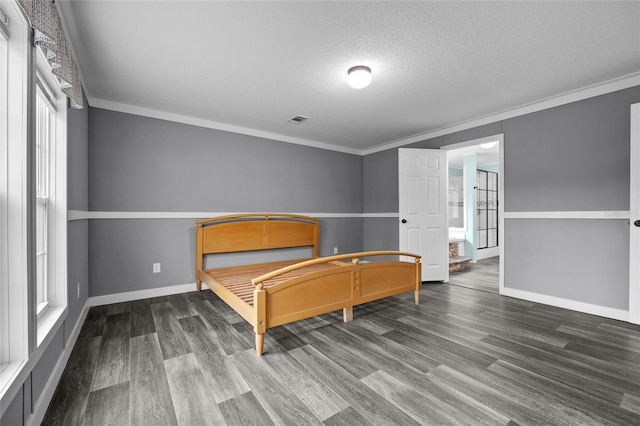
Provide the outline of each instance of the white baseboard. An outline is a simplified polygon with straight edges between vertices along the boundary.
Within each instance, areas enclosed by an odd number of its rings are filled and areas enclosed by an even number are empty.
[[[197,290],[195,282],[186,284],[171,286],[135,291],[119,293],[107,295],[90,297],[88,301],[90,306],[97,306],[136,300],[182,293],[188,292]]]
[[[40,425],[42,422],[60,379],[63,373],[76,342],[86,318],[90,306],[87,300],[67,342],[65,342],[65,347],[46,384],[38,401],[36,401],[33,412],[26,422],[27,426],[32,426]]]
[[[605,307],[577,301],[551,296],[510,288],[504,287],[500,294],[506,296],[557,307],[607,318],[629,322],[629,311]]]
[[[476,250],[477,256],[477,260],[481,260],[493,257],[499,256],[500,254],[500,249],[497,245],[496,247],[494,247],[483,249]]]

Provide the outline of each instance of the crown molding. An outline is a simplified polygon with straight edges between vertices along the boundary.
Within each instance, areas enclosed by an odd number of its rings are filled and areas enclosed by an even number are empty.
[[[640,72],[630,74],[581,88],[529,103],[449,126],[393,141],[362,151],[361,155],[367,155],[386,150],[400,147],[414,143],[492,123],[540,111],[571,103],[640,85]]]
[[[640,71],[631,74],[550,97],[445,127],[388,142],[369,149],[361,150],[333,145],[318,141],[292,137],[245,127],[232,125],[138,106],[125,104],[87,96],[88,103],[92,107],[180,123],[284,142],[322,149],[363,156],[395,148],[488,124],[591,98],[640,85]]]
[[[69,222],[82,220],[113,219],[205,219],[220,216],[249,213],[247,212],[163,212],[153,211],[143,212],[121,211],[98,211],[68,210],[67,219]],[[398,217],[398,212],[380,213],[310,213],[302,212],[297,214],[319,218],[337,219],[354,218],[390,218]],[[276,214],[279,212],[270,212]]]
[[[90,106],[103,109],[169,121],[196,126],[256,137],[327,150],[336,151],[349,154],[362,155],[360,150],[328,144],[326,143],[300,138],[292,137],[245,127],[232,125],[214,121],[203,119],[132,105],[115,102],[87,96]]]

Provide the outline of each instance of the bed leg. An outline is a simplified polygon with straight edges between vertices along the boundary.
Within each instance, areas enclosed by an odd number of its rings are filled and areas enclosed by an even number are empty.
[[[257,356],[262,356],[263,354],[264,338],[264,334],[258,333],[256,333],[255,338],[256,350]]]
[[[200,280],[196,280],[196,289],[199,293],[201,290],[201,286],[202,282]]]
[[[353,318],[353,307],[351,306],[349,307],[343,308],[343,320],[346,324],[346,322],[350,322]]]
[[[419,289],[415,289],[417,290],[414,290],[414,296],[415,304],[418,305],[419,305]]]

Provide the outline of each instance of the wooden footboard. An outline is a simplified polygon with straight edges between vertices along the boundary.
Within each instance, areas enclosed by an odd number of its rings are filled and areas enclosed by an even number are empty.
[[[254,310],[255,314],[254,329],[256,333],[256,350],[258,355],[262,355],[263,335],[266,329],[340,309],[344,309],[344,321],[351,320],[353,306],[404,292],[414,290],[415,304],[419,304],[419,290],[421,281],[420,256],[409,253],[393,251],[371,251],[333,256],[315,259],[289,266],[258,277],[252,280],[256,288],[254,295]],[[302,275],[268,287],[264,285],[269,281],[292,271],[323,263],[340,262],[349,258],[352,263],[342,263],[340,267]],[[388,256],[408,256],[414,258],[414,262],[396,261],[360,262],[361,257]]]

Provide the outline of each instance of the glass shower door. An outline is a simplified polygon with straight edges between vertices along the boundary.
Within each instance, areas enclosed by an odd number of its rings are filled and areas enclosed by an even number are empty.
[[[477,170],[477,249],[496,247],[498,244],[498,173],[481,170]]]

